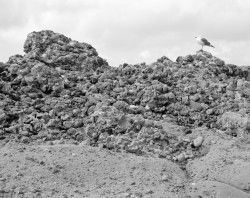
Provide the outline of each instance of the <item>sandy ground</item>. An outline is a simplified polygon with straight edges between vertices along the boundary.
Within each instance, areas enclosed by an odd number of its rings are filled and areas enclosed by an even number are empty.
[[[98,197],[103,198],[118,197],[122,198],[128,197],[183,198],[203,198],[207,197],[218,198],[250,198],[250,138],[246,136],[235,138],[226,135],[222,132],[214,131],[207,131],[203,129],[197,129],[187,137],[201,135],[205,137],[205,141],[203,145],[204,155],[188,162],[185,169],[181,169],[178,164],[165,159],[156,158],[141,156],[125,153],[118,153],[104,149],[92,147],[80,144],[76,145],[72,143],[51,145],[35,143],[28,144],[23,144],[11,142],[8,143],[0,142],[0,197],[25,197],[29,198],[50,197],[66,198],[71,197]]]
[[[159,159],[136,156],[129,154],[116,153],[91,147],[78,145],[67,144],[63,145],[7,145],[1,148],[0,153],[1,160],[0,167],[0,187],[10,194],[11,190],[16,197],[58,197],[62,198],[71,197],[164,197],[176,197],[176,194],[184,195],[184,185],[186,181],[185,173],[177,165],[170,161]]]

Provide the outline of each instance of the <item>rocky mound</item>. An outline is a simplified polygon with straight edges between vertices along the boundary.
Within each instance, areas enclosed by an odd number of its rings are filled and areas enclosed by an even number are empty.
[[[110,67],[106,61],[102,59],[91,45],[71,40],[63,35],[49,31],[31,32],[27,38],[24,45],[25,56],[17,55],[10,57],[8,63],[0,63],[0,139],[6,139],[14,138],[18,141],[27,142],[35,140],[51,141],[65,139],[73,139],[79,142],[83,141],[87,144],[117,150],[125,150],[129,152],[149,154],[174,160],[183,161],[201,154],[198,148],[202,143],[202,136],[195,139],[181,139],[181,134],[192,133],[192,129],[202,126],[208,128],[225,130],[228,134],[235,136],[245,133],[249,133],[249,102],[250,90],[249,73],[247,68],[241,68],[231,64],[226,64],[221,60],[204,51],[200,51],[196,54],[177,58],[176,63],[164,56],[148,66],[144,63],[135,65],[123,64],[118,67]],[[170,133],[174,127],[176,133]]]

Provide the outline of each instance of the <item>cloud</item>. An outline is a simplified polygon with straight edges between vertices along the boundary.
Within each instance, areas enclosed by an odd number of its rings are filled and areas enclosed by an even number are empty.
[[[140,53],[140,55],[143,59],[144,58],[149,58],[150,56],[150,52],[147,50],[143,51]]]
[[[20,5],[20,1],[16,0],[1,0],[0,5],[0,32],[6,31],[7,30],[11,28],[15,28],[24,26],[28,19],[28,17],[26,14],[22,14],[22,15],[19,13],[26,13],[27,11],[28,10],[24,7],[18,5]]]
[[[19,50],[22,54],[22,47],[28,32],[49,29],[63,34],[75,40],[89,43],[95,47],[101,56],[107,59],[110,64],[116,66],[124,62],[130,63],[147,62],[153,62],[162,55],[166,55],[173,59],[180,55],[194,54],[199,47],[194,41],[194,36],[199,35],[206,37],[217,48],[209,50],[213,53],[237,64],[249,64],[249,55],[247,51],[250,39],[250,28],[248,22],[250,15],[250,1],[246,0],[223,0],[217,1],[205,0],[201,1],[197,0],[177,0],[173,1],[159,0],[79,0],[52,0],[48,1],[40,0],[1,0],[0,5],[0,40],[1,44],[0,49],[0,60],[5,60]]]

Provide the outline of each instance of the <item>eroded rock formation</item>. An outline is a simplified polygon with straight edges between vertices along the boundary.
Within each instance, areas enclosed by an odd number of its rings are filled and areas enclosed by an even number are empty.
[[[171,126],[181,134],[191,133],[194,128],[202,126],[204,127],[225,130],[234,137],[238,135],[237,125],[241,128],[241,134],[249,132],[249,103],[250,90],[249,73],[247,69],[228,64],[204,51],[200,51],[196,54],[177,58],[176,62],[172,61],[166,57],[159,58],[156,62],[148,65],[144,63],[133,65],[124,63],[118,67],[111,67],[105,60],[98,56],[97,52],[91,45],[71,40],[63,35],[49,31],[31,32],[27,38],[24,45],[25,56],[17,55],[10,57],[8,63],[0,63],[0,139],[13,138],[19,141],[26,142],[40,139],[46,141],[62,139],[71,139],[88,144],[116,150],[125,150],[129,152],[154,154],[158,156],[180,161],[199,155],[193,145],[192,140],[185,140],[178,138],[178,134],[171,134]]]

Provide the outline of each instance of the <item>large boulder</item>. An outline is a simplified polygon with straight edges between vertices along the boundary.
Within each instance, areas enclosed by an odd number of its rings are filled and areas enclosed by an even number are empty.
[[[250,120],[249,116],[245,115],[240,114],[242,113],[234,112],[226,112],[219,117],[218,118],[217,122],[221,127],[223,129],[230,129],[234,130],[237,129],[250,130]]]
[[[74,70],[91,69],[95,70],[99,67],[108,64],[105,60],[99,57],[97,51],[90,45],[86,43],[82,43],[74,41],[67,37],[61,34],[55,33],[52,31],[45,30],[47,31],[34,32],[30,33],[27,38],[24,44],[24,50],[27,54],[25,56],[26,58],[38,60],[50,66],[56,67],[60,67],[67,70]]]

